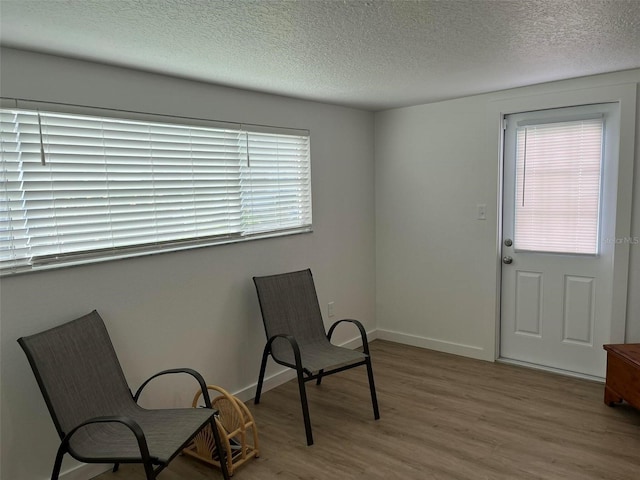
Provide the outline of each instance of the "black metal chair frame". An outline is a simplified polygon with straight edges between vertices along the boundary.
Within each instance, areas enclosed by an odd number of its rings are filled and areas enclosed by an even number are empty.
[[[60,438],[61,442],[57,452],[51,478],[53,480],[58,480],[64,455],[68,453],[75,459],[85,463],[114,463],[113,472],[117,471],[121,463],[142,463],[144,468],[147,480],[155,480],[158,474],[167,467],[171,460],[180,453],[199,432],[203,428],[210,423],[216,445],[221,456],[221,467],[224,479],[229,480],[229,476],[224,459],[225,454],[215,422],[218,412],[212,407],[206,384],[202,375],[193,369],[183,368],[165,370],[157,373],[145,380],[132,397],[136,404],[145,386],[157,377],[169,374],[184,373],[191,375],[196,379],[201,389],[206,408],[211,409],[211,415],[182,445],[171,457],[167,462],[162,462],[157,458],[150,455],[144,432],[140,425],[130,417],[122,416],[104,416],[88,419],[67,432],[63,431],[34,360],[25,344],[24,339],[20,338],[18,342],[25,352]],[[103,458],[89,458],[78,455],[71,451],[69,443],[72,436],[80,429],[88,425],[98,423],[120,423],[129,428],[135,437],[140,451],[141,459]]]
[[[336,327],[343,322],[352,323],[358,328],[361,337],[365,359],[351,364],[341,366],[327,371],[321,370],[314,374],[303,366],[298,342],[294,336],[285,334],[276,334],[269,338],[264,348],[254,403],[258,405],[260,401],[268,357],[271,356],[276,363],[296,370],[306,436],[308,447],[314,444],[305,384],[316,379],[316,385],[320,385],[323,378],[347,370],[364,365],[366,365],[374,417],[377,421],[380,417],[378,403],[366,331],[360,321],[353,319],[341,319],[332,324],[327,334],[327,338],[330,342]],[[285,338],[289,343],[294,353],[295,364],[288,363],[277,359],[273,356],[271,348],[272,344],[277,338]],[[264,319],[264,313],[258,289],[258,297]],[[316,293],[315,301],[318,301]]]

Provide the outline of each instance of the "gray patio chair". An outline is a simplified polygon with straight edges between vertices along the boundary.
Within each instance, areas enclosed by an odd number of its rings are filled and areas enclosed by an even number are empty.
[[[307,270],[253,278],[256,288],[267,338],[267,342],[264,349],[254,403],[259,404],[268,356],[270,355],[277,363],[296,370],[308,446],[313,445],[313,439],[305,383],[316,379],[319,386],[323,377],[366,364],[375,420],[380,418],[366,332],[362,324],[358,320],[346,319],[336,321],[326,333],[316,293],[311,270]],[[349,322],[357,327],[362,338],[363,352],[336,346],[330,343],[334,329],[342,322]]]
[[[154,479],[203,427],[211,425],[218,452],[224,453],[214,420],[217,411],[213,410],[204,379],[194,370],[184,368],[161,371],[144,382],[134,395],[130,391],[104,323],[95,310],[89,314],[70,322],[34,335],[17,339],[26,354],[61,440],[51,478],[58,480],[63,456],[67,453],[78,460],[87,463],[113,463],[116,472],[120,463],[142,463],[148,480]],[[137,402],[143,388],[153,379],[161,375],[186,372],[198,381],[208,408],[198,409],[193,408],[148,410],[139,406]],[[229,479],[225,461],[221,461],[223,477]]]

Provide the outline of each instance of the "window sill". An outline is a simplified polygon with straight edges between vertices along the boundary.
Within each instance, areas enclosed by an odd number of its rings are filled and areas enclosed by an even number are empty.
[[[46,263],[9,267],[0,270],[0,278],[72,267],[153,255],[191,250],[222,245],[226,245],[264,239],[282,237],[309,233],[313,233],[312,225],[295,229],[240,236],[233,236],[189,242],[180,242],[160,247],[156,246],[145,246],[133,247],[98,256],[89,252],[85,256],[64,257],[48,260]]]

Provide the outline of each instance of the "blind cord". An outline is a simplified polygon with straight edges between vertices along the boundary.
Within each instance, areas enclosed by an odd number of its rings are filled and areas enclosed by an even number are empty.
[[[250,161],[249,142],[249,138],[248,140],[249,132],[245,130],[246,148],[247,164],[247,168],[250,168]]]
[[[527,143],[528,139],[527,137],[528,133],[528,129],[529,128],[525,127],[524,134],[525,135],[524,142],[524,148],[523,169],[523,173],[522,196],[522,205],[520,206],[524,207],[525,205],[525,194],[526,178],[527,156]]]
[[[41,159],[41,163],[44,167],[46,165],[46,161],[44,147],[42,129],[41,116],[39,110],[37,115],[38,119],[39,134],[40,146]]]

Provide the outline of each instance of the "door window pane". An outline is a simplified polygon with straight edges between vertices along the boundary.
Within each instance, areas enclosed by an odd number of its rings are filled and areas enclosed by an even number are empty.
[[[515,223],[514,246],[518,251],[530,251],[581,254],[596,254],[598,250],[598,238],[603,128],[603,118],[521,126],[517,129]]]

